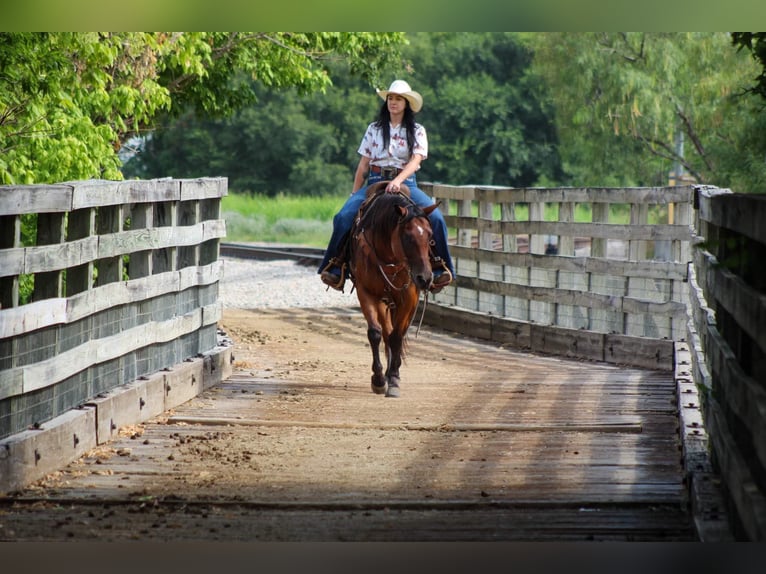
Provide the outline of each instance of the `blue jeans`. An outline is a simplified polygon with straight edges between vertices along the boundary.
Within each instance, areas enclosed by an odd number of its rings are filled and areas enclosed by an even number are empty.
[[[350,197],[334,217],[333,222],[333,232],[331,237],[322,262],[319,267],[318,273],[322,272],[329,263],[332,258],[338,256],[347,238],[359,209],[366,198],[367,187],[382,180],[380,175],[371,173],[368,178],[367,186],[360,189]],[[435,254],[443,260],[454,277],[455,274],[453,264],[448,248],[447,237],[447,228],[442,214],[438,208],[430,214],[429,218],[433,233]],[[411,198],[414,203],[422,207],[426,207],[434,203],[433,199],[417,187],[415,176],[411,176],[403,182],[409,189]],[[338,274],[340,269],[330,269]]]

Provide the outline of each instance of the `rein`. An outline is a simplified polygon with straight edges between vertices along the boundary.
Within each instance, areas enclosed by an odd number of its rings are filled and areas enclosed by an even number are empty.
[[[380,262],[380,258],[377,254],[374,246],[367,236],[367,232],[366,228],[362,228],[360,233],[370,250],[373,259],[385,281],[390,288],[395,291],[402,291],[406,289],[410,286],[410,273],[407,274],[408,279],[401,288],[394,285],[384,267],[396,268],[391,277],[396,277],[402,269],[410,269],[409,265],[406,261],[399,263],[388,263],[384,264]],[[366,207],[366,213],[369,213],[377,200],[387,192],[377,194],[370,198],[369,203]],[[409,196],[400,191],[395,194],[404,198],[412,207],[417,208],[417,206]],[[397,231],[405,221],[405,217],[392,228]],[[411,215],[412,218],[417,217],[416,213]]]
[[[406,281],[402,287],[396,287],[389,278],[389,274],[384,270],[384,266],[387,267],[396,268],[394,274],[393,272],[392,277],[396,277],[401,270],[405,269],[409,270],[409,266],[406,262],[400,263],[381,263],[373,245],[368,238],[365,230],[363,229],[360,234],[370,249],[370,253],[376,264],[378,269],[389,287],[395,291],[402,291],[406,289],[410,286],[410,280]],[[409,272],[407,276],[409,277]]]

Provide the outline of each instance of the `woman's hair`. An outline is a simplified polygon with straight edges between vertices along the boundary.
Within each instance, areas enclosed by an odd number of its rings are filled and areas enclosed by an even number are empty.
[[[405,107],[402,122],[406,130],[407,144],[411,156],[415,141],[415,114],[412,110],[409,102],[405,97]],[[388,147],[390,140],[390,113],[387,106],[387,98],[383,103],[379,112],[377,120],[375,122],[375,126],[382,130],[384,144],[384,148]]]

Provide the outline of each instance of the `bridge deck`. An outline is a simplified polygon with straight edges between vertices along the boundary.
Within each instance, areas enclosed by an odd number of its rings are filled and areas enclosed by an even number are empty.
[[[235,342],[235,372],[231,378],[164,416],[123,432],[123,436],[26,491],[1,517],[6,537],[11,530],[15,540],[77,536],[85,529],[100,539],[345,540],[689,540],[695,537],[686,503],[679,443],[675,385],[672,374],[526,354],[428,328],[410,332],[408,359],[402,370],[402,398],[388,399],[371,394],[369,383],[370,358],[363,318],[353,307],[316,310],[225,310],[222,325]]]

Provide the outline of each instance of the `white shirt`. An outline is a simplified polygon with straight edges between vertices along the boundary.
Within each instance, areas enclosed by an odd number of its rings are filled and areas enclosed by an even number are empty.
[[[358,150],[359,155],[371,158],[371,164],[382,167],[393,166],[402,169],[410,159],[410,155],[407,143],[406,130],[403,125],[394,126],[390,123],[390,139],[388,147],[384,150],[384,144],[382,130],[376,127],[374,121],[367,128]],[[425,159],[428,153],[428,144],[426,130],[422,125],[415,123],[415,140],[412,152],[420,154]]]

